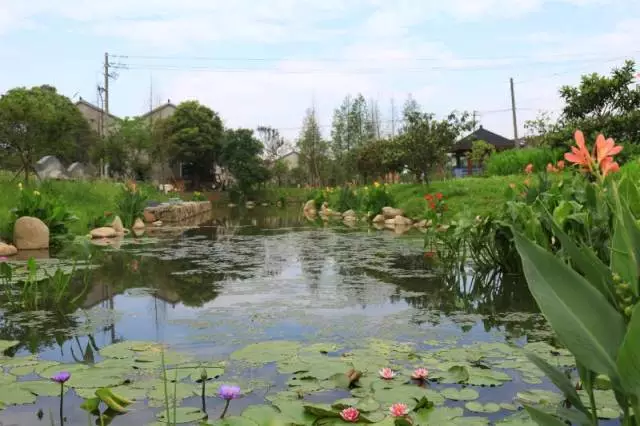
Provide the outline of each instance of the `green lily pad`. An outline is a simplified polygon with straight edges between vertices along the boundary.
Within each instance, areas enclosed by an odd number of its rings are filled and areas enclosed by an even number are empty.
[[[285,341],[268,341],[251,344],[231,354],[231,359],[242,361],[252,364],[264,364],[272,362],[276,362],[292,358],[296,355],[301,346],[299,342]]]
[[[197,395],[197,387],[192,384],[182,383],[167,383],[167,387],[166,391],[169,401],[181,401],[189,397]],[[165,402],[165,390],[163,385],[160,385],[148,392],[147,395],[150,398],[149,405],[158,407],[159,406],[163,406]]]
[[[312,424],[316,419],[316,417],[306,411],[304,407],[305,403],[301,400],[295,400],[285,399],[281,396],[273,400],[272,399],[272,404],[278,408],[283,415],[291,419],[296,424]]]
[[[499,371],[487,369],[475,368],[469,368],[469,376],[468,383],[472,385],[479,386],[487,386],[491,387],[496,386],[500,386],[506,382],[513,380],[510,375],[506,373]]]
[[[1,374],[0,377],[0,387],[6,385],[6,384],[10,384],[16,382],[17,379],[16,376],[7,374]]]
[[[258,423],[254,422],[254,421],[247,418],[238,416],[229,417],[228,418],[215,420],[214,422],[209,424],[213,426],[258,426]]]
[[[278,411],[273,406],[267,405],[253,405],[244,410],[241,416],[261,425],[291,424],[291,420]]]
[[[146,341],[125,341],[112,344],[102,348],[99,352],[103,357],[114,358],[132,358],[139,354],[150,352],[151,351],[160,353],[162,346],[156,342]]]
[[[466,383],[469,379],[469,370],[466,366],[458,365],[454,365],[445,371],[432,373],[431,378],[441,383],[445,384],[449,384]]]
[[[490,403],[484,404],[474,401],[465,403],[465,408],[470,411],[478,413],[494,413],[498,412],[502,409],[498,404],[494,403]]]
[[[19,383],[10,383],[12,384],[4,385],[0,386],[0,402],[6,405],[15,405],[30,404],[36,402],[36,396],[28,390],[21,387]]]
[[[518,409],[518,408],[515,404],[505,403],[501,403],[499,404],[502,409],[510,411],[517,411]]]
[[[107,369],[91,367],[87,369],[83,369],[73,374],[69,380],[68,385],[74,388],[91,388],[114,387],[123,383],[126,379],[126,375],[123,375],[121,371],[112,371]]]
[[[50,365],[43,369],[37,372],[42,377],[48,379],[61,372],[67,372],[71,374],[70,382],[74,377],[78,373],[85,370],[89,369],[88,365],[80,364],[53,364],[55,365]]]
[[[61,388],[60,384],[51,381],[41,380],[37,380],[35,381],[27,381],[19,382],[19,386],[24,389],[38,396],[51,396],[49,397],[59,396]],[[66,387],[64,391],[68,390]]]
[[[548,405],[553,406],[558,404],[562,402],[564,398],[563,396],[557,393],[545,390],[537,389],[530,389],[532,390],[517,392],[516,396],[516,400],[522,404],[533,405]]]
[[[192,407],[178,407],[174,410],[173,408],[169,409],[169,416],[168,420],[166,411],[162,411],[156,415],[158,419],[160,424],[179,424],[190,423],[195,422],[202,419],[206,417],[206,413],[198,408]]]
[[[429,409],[422,409],[417,412],[415,417],[418,424],[443,425],[451,424],[453,419],[463,416],[463,409],[458,407],[434,407]]]
[[[440,391],[442,395],[446,398],[451,400],[464,401],[470,401],[479,398],[479,394],[476,390],[469,388],[458,389],[452,388],[447,388]]]
[[[598,390],[594,390],[594,394],[598,416],[600,419],[617,419],[623,414],[615,398],[615,395],[613,391]],[[585,407],[590,408],[591,406],[588,395],[584,389],[578,392]]]
[[[20,342],[21,341],[9,340],[0,340],[0,353],[6,351],[6,350],[18,345]]]
[[[462,426],[484,426],[490,424],[488,419],[483,417],[469,416],[471,417],[458,417],[451,420],[451,425]]]
[[[414,400],[419,400],[425,397],[431,402],[436,405],[440,405],[444,404],[444,397],[434,390],[421,388],[417,386],[407,385],[402,385],[387,389],[382,389],[374,393],[374,398],[378,401],[384,404],[392,404],[398,401],[407,401],[407,403]]]

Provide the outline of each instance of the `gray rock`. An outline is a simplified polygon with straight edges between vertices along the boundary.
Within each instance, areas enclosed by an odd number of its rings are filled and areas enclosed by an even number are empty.
[[[53,156],[45,156],[40,159],[35,165],[34,167],[38,176],[40,180],[51,179],[68,179],[69,177],[67,171],[57,157]]]
[[[404,214],[403,210],[395,208],[389,207],[383,207],[382,211],[382,215],[387,219],[391,219],[396,217],[397,216],[404,216]]]
[[[37,218],[25,216],[17,219],[14,228],[14,236],[13,240],[16,248],[19,250],[32,250],[49,249],[49,237],[50,231],[46,224]]]

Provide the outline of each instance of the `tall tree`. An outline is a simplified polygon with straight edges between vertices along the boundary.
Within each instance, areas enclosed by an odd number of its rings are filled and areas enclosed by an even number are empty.
[[[199,187],[202,180],[215,179],[214,174],[215,166],[219,161],[220,154],[223,146],[224,130],[222,121],[216,112],[196,101],[189,101],[179,104],[174,113],[168,120],[167,129],[172,149],[172,158],[174,162],[183,162],[192,176],[195,187]]]
[[[405,157],[404,161],[410,171],[415,174],[417,181],[428,182],[428,174],[438,166],[444,164],[448,152],[461,133],[471,127],[468,113],[459,114],[451,113],[446,119],[436,120],[433,114],[411,111],[407,111],[404,118],[405,124],[403,131],[399,139]]]
[[[55,87],[45,85],[29,88],[16,88],[10,90],[0,97],[0,139],[3,155],[14,159],[19,163],[24,175],[25,181],[28,181],[30,173],[34,170],[35,163],[44,155],[56,155],[62,160],[68,162],[77,160],[86,161],[90,145],[97,140],[97,135],[91,131],[88,123],[75,105],[66,97],[57,93]]]
[[[306,112],[303,122],[303,126],[298,141],[298,149],[300,153],[301,166],[306,172],[308,182],[312,185],[320,185],[323,181],[323,172],[327,157],[327,143],[323,140],[318,123],[315,110],[314,108],[310,108]]]
[[[265,182],[269,176],[268,171],[260,157],[263,152],[264,147],[260,140],[254,138],[253,129],[230,129],[225,131],[224,144],[222,152],[221,162],[235,179],[240,190],[246,194],[256,185]]]
[[[259,126],[257,129],[258,136],[262,143],[266,152],[266,158],[271,161],[274,161],[282,155],[285,144],[284,138],[280,134],[278,130],[268,126]]]

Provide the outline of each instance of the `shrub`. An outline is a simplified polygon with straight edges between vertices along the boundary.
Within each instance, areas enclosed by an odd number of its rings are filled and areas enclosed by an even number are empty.
[[[337,201],[334,205],[338,212],[344,212],[348,210],[359,210],[361,206],[361,202],[360,198],[355,190],[348,186],[344,186],[339,189],[337,193]]]
[[[9,228],[13,230],[15,222],[18,218],[26,216],[36,217],[46,224],[49,229],[51,239],[55,239],[69,234],[69,230],[68,225],[78,219],[67,209],[65,205],[59,202],[55,198],[44,196],[39,190],[28,190],[23,188],[22,184],[19,184],[20,194],[17,207],[12,210],[12,216]]]
[[[362,209],[372,215],[380,213],[383,207],[395,205],[394,200],[387,187],[376,182],[372,187],[365,187],[362,202]]]
[[[564,151],[539,148],[527,148],[525,149],[513,149],[494,154],[487,159],[485,163],[485,173],[489,176],[497,175],[500,176],[507,176],[522,173],[525,168],[528,164],[532,164],[535,171],[544,171],[548,163],[556,164],[556,162],[562,158]]]
[[[206,201],[206,199],[205,195],[200,192],[197,192],[197,191],[192,194],[192,201]]]
[[[136,219],[142,217],[148,196],[140,190],[135,182],[130,181],[123,187],[121,192],[117,199],[117,211],[122,221],[125,228],[131,228]]]

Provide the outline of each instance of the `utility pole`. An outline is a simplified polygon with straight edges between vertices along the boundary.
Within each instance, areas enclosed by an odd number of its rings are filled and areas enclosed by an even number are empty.
[[[395,104],[393,96],[391,99],[391,135],[393,139],[395,136]]]
[[[474,131],[476,130],[477,122],[476,118],[478,115],[478,111],[474,110],[473,112],[472,119],[472,130]]]
[[[520,146],[518,139],[518,128],[516,110],[515,94],[514,87],[514,83],[513,78],[510,78],[510,90],[511,94],[512,112],[513,123],[514,133],[514,143],[516,148],[519,148]]]

